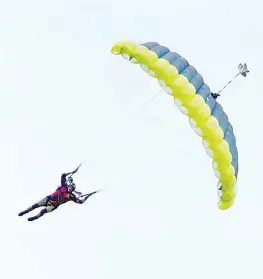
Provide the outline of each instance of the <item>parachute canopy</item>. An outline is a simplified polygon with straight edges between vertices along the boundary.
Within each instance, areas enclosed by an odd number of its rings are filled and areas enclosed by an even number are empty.
[[[227,115],[220,104],[216,100],[208,85],[204,82],[203,78],[194,67],[189,64],[187,60],[175,52],[170,51],[167,47],[163,46],[156,42],[148,42],[139,45],[131,41],[126,40],[122,40],[113,45],[111,52],[116,55],[121,55],[126,59],[135,64],[140,64],[141,68],[152,77],[158,79],[160,85],[164,90],[174,98],[175,103],[181,111],[189,118],[189,122],[191,126],[202,139],[203,145],[207,153],[212,159],[212,166],[215,174],[218,179],[217,189],[219,197],[218,208],[222,210],[230,208],[234,202],[236,194],[236,187],[238,172],[238,153],[235,136]],[[248,71],[246,65],[240,65],[239,68],[240,73],[245,76]]]

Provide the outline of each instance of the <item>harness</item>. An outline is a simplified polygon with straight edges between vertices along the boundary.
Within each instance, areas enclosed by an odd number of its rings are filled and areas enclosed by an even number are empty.
[[[53,193],[50,197],[49,201],[47,202],[52,206],[57,207],[62,204],[68,201],[69,201],[69,194],[66,190],[66,187],[62,186],[62,187],[57,189],[57,191]]]

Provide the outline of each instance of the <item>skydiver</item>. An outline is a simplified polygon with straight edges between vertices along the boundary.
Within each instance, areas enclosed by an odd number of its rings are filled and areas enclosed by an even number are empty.
[[[28,221],[33,221],[43,216],[44,214],[49,213],[53,211],[59,207],[61,205],[69,201],[72,201],[79,204],[83,204],[89,197],[98,192],[99,191],[95,191],[91,193],[82,196],[80,196],[84,198],[81,199],[74,194],[73,192],[75,191],[76,187],[75,183],[73,181],[72,175],[77,172],[78,168],[72,172],[68,173],[63,173],[61,176],[61,185],[57,188],[55,192],[50,195],[47,196],[38,202],[34,204],[25,210],[19,213],[18,216],[22,216],[37,208],[41,207],[45,207],[35,216],[31,217],[28,218]],[[68,180],[67,182],[67,175],[71,175]]]

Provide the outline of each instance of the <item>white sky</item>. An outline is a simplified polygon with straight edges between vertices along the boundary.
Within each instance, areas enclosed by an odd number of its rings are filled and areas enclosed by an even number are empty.
[[[1,275],[4,279],[23,278],[31,279],[62,278],[123,279],[168,278],[193,279],[263,278],[262,256],[263,250],[263,188],[261,180],[262,128],[262,50],[263,8],[262,1],[199,0],[169,1],[93,1],[11,1],[2,1],[0,8],[0,45],[1,143],[0,147],[2,176],[1,229],[0,247]],[[228,211],[217,210],[216,179],[212,170],[210,158],[206,155],[200,140],[189,126],[187,118],[178,111],[171,97],[163,93],[149,101],[160,89],[158,83],[143,73],[141,69],[110,53],[111,46],[122,37],[139,42],[156,41],[180,53],[202,74],[212,90],[217,91],[234,75],[239,62],[247,62],[251,72],[247,79],[240,78],[225,91],[219,101],[227,112],[237,138],[240,165],[238,194],[235,205]],[[62,172],[73,170],[82,161],[86,162],[75,178],[79,190],[84,192],[103,187],[106,191],[94,196],[83,205],[68,204],[30,224],[25,217],[18,218],[17,213],[55,190]]]

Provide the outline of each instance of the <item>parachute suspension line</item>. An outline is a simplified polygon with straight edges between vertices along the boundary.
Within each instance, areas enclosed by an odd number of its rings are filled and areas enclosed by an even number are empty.
[[[108,58],[103,69],[101,77],[101,83],[100,94],[102,95],[106,94],[105,93],[104,89],[108,87],[108,80],[109,82],[108,74],[111,63],[111,62],[110,58]]]
[[[235,75],[223,88],[219,90],[216,94],[220,94],[226,87],[228,87],[229,84],[233,82],[236,77],[239,76],[240,73],[239,73]]]
[[[234,81],[239,75],[241,75],[245,77],[247,76],[247,73],[249,73],[248,67],[247,67],[246,63],[242,64],[240,63],[238,66],[238,71],[239,71],[225,86],[216,93],[212,93],[211,95],[216,99],[225,88],[229,86],[228,85]]]
[[[150,98],[148,100],[145,104],[141,105],[140,108],[144,108],[145,107],[159,95],[162,91],[162,90],[163,89],[159,90],[159,92]]]

